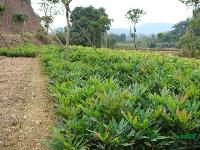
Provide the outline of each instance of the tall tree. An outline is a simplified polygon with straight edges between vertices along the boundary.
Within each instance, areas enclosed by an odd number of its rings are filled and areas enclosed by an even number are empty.
[[[111,24],[111,21],[106,13],[104,8],[101,8],[97,9],[91,6],[87,7],[77,7],[72,11],[71,18],[72,26],[71,30],[71,34],[72,36],[71,41],[73,44],[87,46],[91,46],[91,44],[90,42],[96,47],[101,47],[101,41],[106,32],[109,28]],[[87,37],[83,35],[82,31],[84,30],[85,34],[87,34]],[[88,37],[90,40],[89,42]]]
[[[189,27],[188,27],[187,31],[184,36],[180,39],[179,44],[182,48],[187,48],[187,51],[188,49],[190,53],[190,57],[193,57],[198,49],[199,48],[197,48],[199,44],[198,43],[198,38],[200,31],[200,27],[199,23],[200,17],[200,0],[178,0],[180,1],[186,5],[187,7],[191,7],[193,11],[193,17],[189,23]]]
[[[128,12],[126,14],[127,19],[131,21],[132,24],[133,22],[134,30],[133,35],[131,32],[131,38],[132,36],[134,41],[134,45],[135,49],[137,49],[136,42],[136,36],[137,38],[136,31],[136,26],[140,20],[143,15],[146,14],[144,10],[142,9],[137,9],[139,8],[135,9],[132,9],[128,10]]]
[[[189,7],[192,7],[193,10],[193,14],[195,18],[198,13],[200,6],[200,0],[178,0],[183,3]]]
[[[45,39],[45,43],[49,43],[48,44],[50,43],[50,39],[48,35],[49,35],[49,28],[51,31],[50,25],[53,23],[54,17],[57,13],[57,12],[54,6],[49,1],[43,0],[42,0],[40,4],[41,8],[40,10],[45,14],[41,17],[41,20],[43,24],[46,29],[47,35],[47,42]]]
[[[46,29],[47,33],[48,33],[50,25],[53,21],[54,13],[55,15],[55,10],[52,9],[54,8],[52,4],[45,0],[42,0],[40,4],[41,8],[40,10],[45,14],[41,17],[41,21],[43,22],[44,26]]]
[[[64,7],[65,9],[65,13],[67,22],[66,31],[66,47],[64,55],[64,59],[67,59],[67,52],[69,49],[70,32],[70,17],[69,19],[70,15],[70,5],[69,7],[70,3],[74,0],[46,0],[55,4],[57,3],[61,3]]]

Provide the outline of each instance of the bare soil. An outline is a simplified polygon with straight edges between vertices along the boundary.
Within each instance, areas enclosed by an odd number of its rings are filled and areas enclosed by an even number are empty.
[[[49,128],[53,125],[52,106],[52,102],[50,98],[46,89],[47,80],[42,74],[40,68],[40,61],[36,58],[11,58],[1,57],[0,60],[0,150],[44,150],[47,148],[40,142],[43,140],[49,138]]]

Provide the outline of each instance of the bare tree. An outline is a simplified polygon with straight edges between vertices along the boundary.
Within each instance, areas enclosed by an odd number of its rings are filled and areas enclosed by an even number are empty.
[[[41,1],[43,2],[39,3],[41,7],[40,12],[41,10],[44,14],[41,18],[42,23],[46,29],[47,35],[47,41],[46,43],[50,44],[50,40],[48,35],[49,35],[50,26],[53,22],[55,14],[56,16],[57,14],[57,12],[53,5],[48,1],[44,0]]]
[[[70,32],[70,17],[69,19],[70,15],[70,5],[69,7],[70,3],[74,0],[47,0],[50,2],[55,3],[53,4],[60,3],[64,6],[65,10],[66,20],[67,20],[66,24],[67,22],[66,31],[66,46],[64,55],[64,59],[67,59],[67,51],[69,50],[69,46]]]

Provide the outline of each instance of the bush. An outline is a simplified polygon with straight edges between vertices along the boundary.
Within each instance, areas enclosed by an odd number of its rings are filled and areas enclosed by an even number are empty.
[[[15,13],[17,14],[13,14],[12,18],[12,22],[13,20],[16,24],[17,23],[21,24],[28,20],[28,16],[26,14],[20,13]]]
[[[0,16],[4,14],[2,13],[4,13],[6,9],[6,5],[4,3],[0,3]]]
[[[42,26],[38,28],[35,35],[36,39],[37,39],[43,43],[43,44],[47,44],[51,42],[50,36],[48,34]]]

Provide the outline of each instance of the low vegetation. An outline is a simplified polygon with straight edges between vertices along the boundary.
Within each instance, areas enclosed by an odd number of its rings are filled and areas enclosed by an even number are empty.
[[[54,133],[54,137],[50,145],[54,149],[128,149],[187,149],[198,148],[200,143],[198,135],[200,128],[200,104],[199,100],[200,96],[200,62],[197,60],[181,58],[169,56],[161,56],[157,54],[136,52],[115,51],[100,49],[95,52],[92,48],[75,47],[71,47],[72,51],[68,51],[67,60],[63,59],[64,52],[60,48],[52,47],[50,51],[43,51],[42,58],[44,67],[49,77],[50,91],[56,100],[57,112],[59,119],[59,124],[53,129]]]
[[[0,48],[0,56],[15,57],[36,57],[38,53],[38,47],[33,45],[23,45],[13,48]]]

